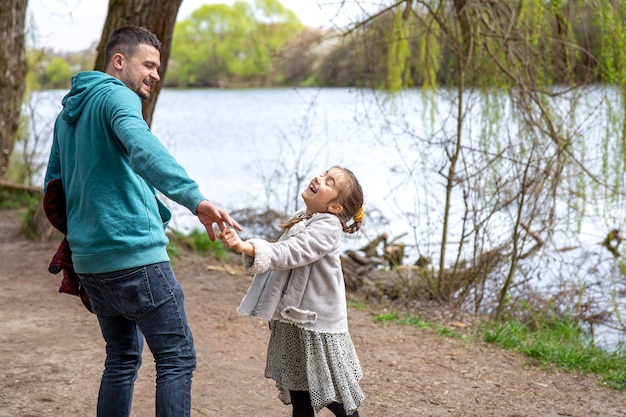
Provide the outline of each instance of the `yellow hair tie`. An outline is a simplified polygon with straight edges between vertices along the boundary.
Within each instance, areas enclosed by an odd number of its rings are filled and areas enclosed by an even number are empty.
[[[353,217],[354,221],[358,223],[360,223],[363,221],[364,215],[364,207],[362,206],[359,210]]]

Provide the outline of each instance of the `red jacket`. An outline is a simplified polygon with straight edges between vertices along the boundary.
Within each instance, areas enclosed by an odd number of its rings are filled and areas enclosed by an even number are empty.
[[[63,270],[63,278],[58,292],[79,296],[83,304],[89,311],[93,313],[89,299],[78,277],[73,268],[72,255],[69,243],[65,237],[64,237],[52,259],[48,269],[50,273],[57,274]],[[65,196],[61,179],[55,179],[50,181],[46,188],[43,203],[44,211],[50,223],[65,236],[67,234],[66,207]]]

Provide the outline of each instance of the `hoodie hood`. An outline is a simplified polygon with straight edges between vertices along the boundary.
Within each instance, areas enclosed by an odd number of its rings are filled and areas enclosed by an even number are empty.
[[[124,86],[122,82],[116,78],[100,71],[86,71],[75,74],[71,80],[71,88],[69,93],[63,98],[62,103],[63,107],[62,116],[65,121],[72,124],[78,119],[82,112],[86,103],[91,96],[106,88],[112,83]]]

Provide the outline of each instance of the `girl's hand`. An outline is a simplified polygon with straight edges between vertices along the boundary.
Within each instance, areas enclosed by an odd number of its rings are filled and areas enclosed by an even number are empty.
[[[238,235],[235,230],[229,228],[225,228],[222,232],[218,237],[219,237],[224,245],[228,248],[233,249],[238,252],[242,252],[241,247],[244,243]]]
[[[254,247],[251,243],[242,241],[235,230],[230,228],[227,228],[222,231],[222,233],[217,235],[221,240],[224,245],[228,248],[232,249],[240,253],[244,253],[250,256],[254,256]]]

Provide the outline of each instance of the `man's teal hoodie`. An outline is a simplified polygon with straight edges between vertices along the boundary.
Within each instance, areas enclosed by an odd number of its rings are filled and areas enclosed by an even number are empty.
[[[45,178],[45,187],[51,179],[61,178],[66,198],[67,210],[68,239],[75,271],[79,273],[97,273],[110,272],[169,260],[166,250],[168,240],[164,230],[172,214],[157,198],[156,189],[195,214],[197,205],[205,199],[198,186],[152,133],[142,116],[142,105],[139,96],[114,77],[98,71],[77,73],[72,79],[71,91],[62,99],[63,109],[56,120],[52,148]]]

